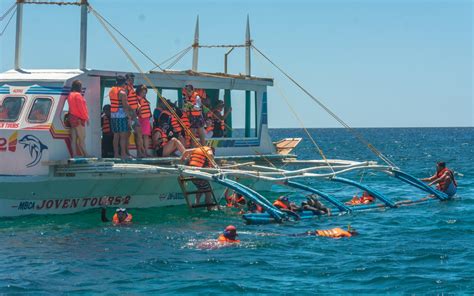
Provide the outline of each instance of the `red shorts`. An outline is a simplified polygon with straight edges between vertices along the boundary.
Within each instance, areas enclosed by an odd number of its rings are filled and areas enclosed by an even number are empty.
[[[69,121],[71,128],[75,128],[81,125],[81,126],[85,126],[85,121],[82,119],[71,114],[69,114]]]

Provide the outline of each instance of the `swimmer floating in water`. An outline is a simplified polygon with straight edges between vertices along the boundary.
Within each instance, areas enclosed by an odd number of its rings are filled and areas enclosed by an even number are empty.
[[[347,231],[338,227],[326,230],[322,230],[308,231],[304,233],[297,234],[291,235],[289,236],[317,236],[333,238],[338,239],[344,237],[351,237],[357,235],[358,233],[355,229],[351,228],[349,224]]]
[[[117,209],[112,219],[112,223],[115,225],[124,225],[131,224],[133,216],[127,212],[128,211],[124,208],[121,208]],[[109,222],[109,221],[106,215],[106,209],[104,206],[101,210],[101,218],[102,222]]]
[[[218,240],[219,243],[238,243],[241,241],[236,239],[237,235],[238,237],[237,231],[235,226],[231,225],[230,225],[226,227],[222,234],[219,235]]]

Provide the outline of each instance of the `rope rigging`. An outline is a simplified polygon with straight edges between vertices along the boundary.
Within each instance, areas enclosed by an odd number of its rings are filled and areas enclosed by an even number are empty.
[[[0,15],[0,22],[4,20],[7,15],[16,7],[16,3],[12,3],[14,4],[8,9],[6,11],[1,17]]]
[[[276,64],[262,52],[257,48],[253,45],[251,45],[254,50],[258,53],[276,68],[285,76],[306,94],[330,115],[344,127],[350,131],[361,143],[365,145],[377,156],[389,165],[393,167],[397,167],[389,158],[384,155],[367,140],[362,136],[362,134],[355,130],[346,123],[326,106],[319,100],[315,97],[300,84],[288,74],[280,67]]]
[[[0,33],[0,37],[3,36],[4,33],[8,27],[11,21],[16,14],[16,12],[14,9],[13,12],[12,11],[11,15],[2,31]],[[5,15],[6,17],[6,14]]]

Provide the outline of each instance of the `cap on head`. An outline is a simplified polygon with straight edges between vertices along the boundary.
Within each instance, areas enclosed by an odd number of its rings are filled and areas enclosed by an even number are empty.
[[[116,213],[123,212],[127,213],[126,212],[128,211],[124,208],[118,208],[117,210],[116,208]]]
[[[236,232],[236,227],[232,225],[230,225],[226,227],[225,230],[225,231],[232,232]]]

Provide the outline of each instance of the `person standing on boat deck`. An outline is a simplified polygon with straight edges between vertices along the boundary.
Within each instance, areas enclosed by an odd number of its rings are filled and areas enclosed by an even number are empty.
[[[111,127],[114,134],[113,144],[114,150],[114,157],[118,158],[126,159],[130,157],[127,155],[128,139],[130,129],[128,119],[128,115],[130,108],[128,104],[127,97],[127,93],[125,88],[126,80],[124,76],[117,76],[116,81],[116,86],[112,87],[109,93],[109,96],[111,104]]]
[[[187,165],[192,166],[204,168],[209,167],[213,167],[214,157],[214,147],[202,146],[201,147],[185,150],[181,158]],[[196,194],[195,204],[198,205],[202,194],[201,192],[205,192],[205,198],[206,204],[212,204],[212,197],[210,184],[207,180],[199,179],[193,179],[192,182],[200,192]],[[212,210],[209,206],[207,210]]]
[[[144,150],[143,152],[145,157],[149,157],[148,153],[148,149],[150,146],[151,130],[151,126],[150,119],[152,116],[150,107],[150,103],[146,97],[147,92],[147,88],[144,84],[137,87],[136,91],[139,101],[140,106],[139,111],[139,122],[141,127],[142,133],[142,141]]]
[[[445,162],[441,161],[437,163],[436,172],[433,176],[426,178],[421,179],[421,181],[430,182],[428,185],[430,186],[436,184],[437,189],[445,193],[450,197],[454,196],[457,191],[457,183],[454,177],[453,171],[447,168]]]
[[[194,91],[194,87],[191,85],[186,85],[184,89],[185,103],[185,107],[188,111],[191,125],[191,130],[192,128],[194,134],[199,136],[200,141],[201,145],[206,145],[204,126],[204,120],[202,112],[202,103],[201,98],[198,93],[199,92]]]
[[[145,156],[144,154],[145,150],[143,143],[142,134],[142,129],[140,125],[139,118],[138,113],[139,115],[139,108],[140,106],[138,97],[134,87],[134,77],[135,77],[133,73],[126,74],[127,84],[127,100],[130,107],[129,115],[131,128],[134,132],[134,136],[137,153],[137,157],[141,158]],[[127,152],[128,150],[128,144],[127,146]]]
[[[86,100],[84,98],[81,93],[82,91],[82,82],[79,80],[73,80],[71,87],[71,91],[67,98],[69,109],[69,120],[71,128],[71,145],[73,157],[80,156],[86,157],[87,155],[85,144],[85,127],[86,123],[89,124],[89,117]]]
[[[102,145],[102,157],[104,158],[108,158],[113,157],[114,152],[113,145],[113,141],[114,135],[112,131],[110,123],[111,107],[109,104],[105,104],[107,105],[104,105],[103,110],[101,117],[102,139],[101,143]]]
[[[232,108],[230,108],[223,114],[222,114],[224,106],[224,102],[221,100],[219,100],[215,108],[210,112],[212,117],[213,123],[213,137],[215,138],[224,137],[226,132],[225,123],[226,118],[227,118],[232,110]]]

